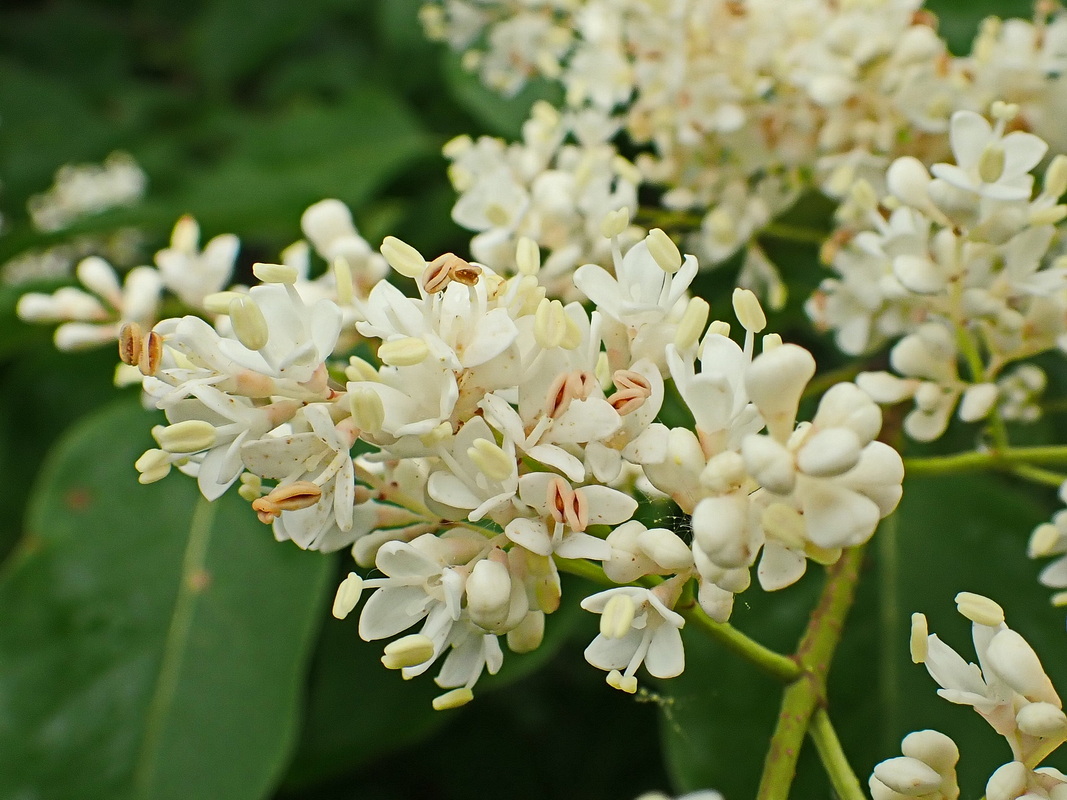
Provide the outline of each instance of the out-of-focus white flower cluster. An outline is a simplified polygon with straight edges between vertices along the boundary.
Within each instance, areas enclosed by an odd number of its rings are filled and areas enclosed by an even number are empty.
[[[66,164],[57,170],[53,184],[46,192],[32,196],[27,203],[31,223],[36,230],[46,233],[57,233],[86,218],[111,209],[136,205],[143,199],[148,181],[146,174],[129,154],[114,151],[102,164]],[[140,236],[135,229],[120,228],[107,234],[80,234],[47,248],[27,250],[0,266],[0,280],[10,285],[30,280],[68,276],[73,263],[91,254],[103,255],[122,260],[129,258],[138,245]]]
[[[425,5],[422,16],[429,35],[449,42],[489,86],[513,94],[534,74],[562,82],[570,109],[583,115],[583,128],[597,130],[601,164],[610,164],[608,140],[617,128],[638,151],[635,182],[661,188],[663,208],[703,218],[692,244],[709,264],[726,259],[793,203],[804,189],[814,187],[842,198],[856,181],[863,178],[882,192],[881,179],[890,160],[907,155],[931,165],[948,154],[944,134],[953,111],[985,109],[997,98],[1020,105],[1019,122],[1059,146],[1067,144],[1055,110],[1067,97],[1067,17],[1041,3],[1034,21],[987,19],[969,55],[954,58],[936,31],[936,19],[915,0],[804,0],[783,4],[774,0],[477,0],[438,0]],[[465,195],[483,196],[501,182],[499,153],[464,172],[456,187]],[[571,224],[572,236],[565,244],[525,232],[550,249],[569,247],[582,253],[581,261],[597,260],[581,224]],[[742,274],[742,285],[770,284],[772,296],[782,294],[780,282],[766,272],[765,260],[755,259]],[[506,145],[482,140],[481,149],[503,153]],[[547,166],[552,159],[543,153],[536,159]]]
[[[726,620],[754,565],[765,589],[782,589],[803,575],[809,558],[832,564],[844,548],[864,543],[901,497],[902,463],[894,449],[875,440],[882,422],[878,407],[852,383],[827,391],[810,422],[797,422],[798,402],[816,367],[808,351],[768,334],[755,344],[767,321],[754,294],[737,289],[733,307],[745,331],[743,346],[731,341],[727,322],[709,322],[708,302],[686,295],[699,266],[658,229],[623,252],[626,215],[607,214],[613,271],[588,263],[574,273],[574,283],[596,310],[547,297],[539,250],[530,238],[519,239],[512,278],[448,253],[430,262],[406,243],[388,237],[379,256],[371,255],[343,205],[326,200],[305,212],[302,225],[310,242],[334,267],[322,280],[304,278],[307,246],[288,249],[282,264],[255,264],[259,286],[223,291],[234,253],[213,240],[201,255],[191,219],[180,221],[171,247],[127,279],[125,292],[104,262],[83,262],[78,273],[86,289],[24,298],[20,311],[37,320],[80,313],[61,327],[60,344],[71,346],[118,334],[121,359],[142,376],[144,393],[169,419],[136,465],[143,483],[159,480],[174,467],[197,478],[202,494],[213,500],[234,484],[278,539],[325,552],[351,546],[356,563],[377,573],[366,580],[353,572],[339,588],[333,613],[346,617],[365,590],[374,590],[361,611],[359,630],[365,640],[389,639],[418,628],[386,645],[384,663],[411,678],[444,659],[436,682],[448,691],[434,702],[439,709],[464,704],[480,674],[502,666],[502,638],[515,653],[535,649],[562,596],[557,559],[584,559],[614,587],[585,598],[581,606],[600,616],[600,633],[585,651],[588,662],[608,672],[609,685],[634,693],[640,665],[657,678],[673,677],[684,669],[682,598],[693,581],[697,601],[715,620]],[[634,520],[638,492],[669,495],[691,519],[691,536]],[[667,378],[672,379],[696,423],[671,429],[657,421]],[[153,322],[160,287],[165,286],[199,314]],[[359,337],[377,341],[377,366],[347,355]],[[386,260],[417,292],[407,296],[377,270]],[[202,263],[216,249],[227,257]]]
[[[1032,134],[1007,128],[1017,119],[1018,107],[993,103],[993,124],[974,112],[959,111],[951,119],[951,142],[955,163],[935,163],[929,170],[914,157],[894,160],[885,177],[888,195],[879,202],[869,183],[855,186],[839,214],[847,226],[826,250],[837,277],[825,280],[806,307],[817,325],[832,331],[839,348],[855,355],[899,336],[889,358],[894,372],[863,373],[856,381],[880,403],[915,402],[903,426],[910,437],[926,441],[940,437],[958,405],[960,418],[969,422],[987,417],[1001,398],[1009,417],[1021,420],[1037,417],[1036,399],[1046,383],[1039,367],[1027,364],[1003,375],[1006,366],[1047,350],[1067,347],[1067,266],[1059,256],[1057,225],[1067,213],[1059,201],[1067,187],[1067,155],[1053,157],[1037,194],[1031,173],[1048,151],[1045,141]]]
[[[1028,545],[1028,555],[1034,559],[1056,557],[1055,560],[1045,566],[1039,576],[1039,582],[1050,588],[1059,590],[1052,598],[1052,604],[1059,606],[1067,606],[1067,509],[1062,509],[1053,515],[1051,521],[1040,524],[1033,530]],[[1059,499],[1067,505],[1067,481],[1059,489]]]
[[[998,604],[983,596],[964,592],[956,596],[958,611],[972,621],[973,638],[978,664],[970,663],[934,635],[928,634],[926,618],[921,614],[913,615],[911,643],[913,661],[924,664],[940,688],[937,693],[950,702],[971,706],[1010,744],[1012,760],[995,770],[984,789],[987,800],[1064,800],[1067,796],[1067,775],[1053,768],[1037,766],[1067,739],[1067,722],[1061,700],[1033,649],[1024,638],[1005,624],[1003,611]],[[960,794],[955,772],[960,753],[951,738],[931,729],[909,734],[902,742],[902,756],[879,763],[868,781],[873,800],[905,800],[909,798],[928,798],[932,800],[957,800]]]
[[[192,217],[184,216],[175,224],[169,246],[156,253],[153,265],[136,267],[122,276],[104,259],[94,255],[80,261],[74,274],[81,286],[64,287],[51,294],[28,292],[19,299],[16,313],[27,322],[59,323],[54,336],[57,348],[71,351],[115,342],[123,325],[134,325],[138,331],[149,331],[159,320],[160,306],[168,293],[188,309],[203,314],[225,313],[234,301],[239,301],[249,291],[241,286],[222,293],[232,279],[240,242],[234,234],[218,234],[200,248],[200,227]],[[286,250],[282,260],[296,271],[307,296],[328,297],[343,308],[349,321],[360,315],[356,306],[387,269],[384,259],[372,250],[355,229],[349,210],[338,200],[325,200],[309,208],[302,218],[302,229],[316,250],[332,267],[320,278],[309,280],[310,248],[306,241],[297,242]],[[120,371],[120,381],[131,376],[141,380],[135,369]]]

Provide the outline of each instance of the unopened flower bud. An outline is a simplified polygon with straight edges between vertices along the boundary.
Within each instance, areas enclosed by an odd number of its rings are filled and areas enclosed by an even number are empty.
[[[208,449],[214,446],[217,438],[216,428],[208,422],[201,420],[187,420],[166,426],[154,426],[151,432],[153,437],[159,445],[161,449],[171,453],[193,453]]]
[[[756,296],[750,289],[735,288],[732,297],[732,302],[735,314],[739,322],[745,330],[754,333],[759,333],[765,328],[767,323],[766,316]]]
[[[992,411],[998,396],[998,390],[995,383],[983,383],[970,386],[964,391],[958,414],[962,421],[971,422],[985,418]]]
[[[916,158],[908,156],[897,159],[891,164],[886,174],[886,183],[889,190],[894,196],[906,204],[913,207],[923,207],[928,201],[926,192],[931,179],[930,175],[925,166]]]
[[[692,526],[696,545],[717,564],[727,569],[747,567],[750,561],[748,506],[748,499],[734,495],[706,498],[697,503],[692,515]]]
[[[383,240],[380,251],[392,268],[400,274],[410,278],[417,278],[421,276],[426,268],[427,262],[415,248],[395,237],[389,236]]]
[[[121,289],[114,269],[103,259],[97,256],[90,256],[80,261],[76,268],[76,274],[79,281],[86,287],[112,304],[117,304],[121,296]]]
[[[1029,771],[1025,765],[1018,761],[1013,761],[999,767],[990,777],[986,785],[985,796],[987,800],[1015,800],[1025,792]]]
[[[745,437],[742,443],[741,452],[748,472],[767,490],[776,494],[787,495],[792,491],[795,484],[796,476],[792,454],[781,444],[771,437],[754,434]]]
[[[527,613],[517,627],[507,632],[507,643],[510,650],[518,654],[531,652],[539,647],[543,639],[545,626],[545,614],[538,610],[532,610]]]
[[[240,295],[231,301],[228,310],[233,330],[235,335],[242,345],[250,350],[259,350],[267,345],[269,334],[267,323],[262,311],[252,298],[246,295]]]
[[[682,259],[679,249],[667,234],[661,228],[653,228],[645,239],[650,253],[657,264],[663,271],[669,274],[676,274],[682,265]]]
[[[488,558],[480,561],[476,564],[466,582],[467,608],[472,622],[490,632],[502,633],[501,626],[507,621],[510,604],[512,584],[508,566]]]
[[[416,337],[404,337],[381,343],[379,347],[378,358],[386,365],[398,367],[418,365],[429,355],[429,347],[423,339]]]
[[[358,603],[362,592],[363,580],[356,572],[350,572],[346,578],[342,581],[337,590],[332,608],[332,615],[339,620],[345,619]]]
[[[917,797],[934,792],[942,784],[942,776],[929,765],[915,758],[903,756],[885,760],[874,767],[874,775],[879,781],[900,794],[911,797]]]
[[[381,660],[384,666],[389,669],[400,669],[416,666],[424,663],[434,656],[434,644],[432,640],[423,634],[410,634],[387,644],[384,649],[384,654]]]
[[[288,284],[295,284],[299,277],[299,274],[296,268],[290,265],[262,263],[255,263],[252,268],[254,276],[263,283]]]
[[[724,494],[740,486],[747,476],[743,458],[739,453],[731,450],[726,450],[712,457],[700,475],[700,483],[712,492]]]
[[[902,741],[901,751],[906,756],[920,760],[939,772],[943,774],[954,768],[959,759],[959,751],[957,745],[949,736],[934,730],[927,730],[911,732]]]
[[[693,564],[693,556],[690,547],[679,537],[671,531],[663,528],[656,528],[643,531],[637,536],[637,542],[641,552],[654,562],[661,569],[677,572],[690,568]]]
[[[1045,702],[1033,702],[1022,707],[1016,715],[1016,721],[1020,729],[1026,734],[1039,737],[1062,736],[1067,732],[1067,716],[1058,706]]]
[[[1028,544],[1027,555],[1031,558],[1044,558],[1059,553],[1060,531],[1053,523],[1043,523],[1034,529]]]
[[[445,693],[433,699],[432,706],[435,710],[448,710],[458,708],[470,702],[473,698],[473,693],[470,688],[461,687]]]
[[[768,430],[775,439],[784,442],[792,431],[799,402],[804,389],[815,373],[815,361],[811,354],[803,348],[792,344],[785,344],[754,359],[745,375],[745,385],[750,398],[767,421]]]
[[[989,644],[987,653],[989,662],[1000,677],[1014,690],[1032,702],[1043,701],[1062,708],[1062,703],[1043,667],[1036,653],[1021,635],[1010,629],[1003,629],[996,633]]]
[[[995,627],[1003,623],[1005,619],[1003,609],[994,601],[984,596],[968,592],[960,592],[955,597],[958,612],[973,622],[991,627]]]
[[[790,549],[801,551],[805,550],[808,544],[805,537],[806,530],[803,518],[796,509],[784,503],[772,503],[763,509],[760,519],[761,525],[768,534]]]
[[[813,477],[833,477],[849,471],[858,463],[861,453],[861,443],[855,432],[847,428],[835,427],[815,432],[805,443],[797,454],[797,465],[802,472]]]

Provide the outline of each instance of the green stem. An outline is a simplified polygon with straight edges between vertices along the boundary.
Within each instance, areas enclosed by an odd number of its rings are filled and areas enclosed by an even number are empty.
[[[962,453],[944,456],[904,459],[905,472],[911,476],[920,475],[938,475],[1009,468],[1013,465],[1056,464],[1067,464],[1067,446],[1060,445],[1029,447],[1010,447],[993,450]]]
[[[758,800],[787,800],[795,773],[797,760],[812,715],[817,707],[824,706],[826,679],[835,649],[840,639],[842,627],[853,600],[864,548],[856,547],[845,551],[837,562],[829,568],[827,579],[818,605],[812,614],[797,651],[796,658],[803,672],[802,677],[790,685],[784,693],[779,716],[766,758],[757,796]]]
[[[1037,467],[1026,465],[1019,465],[1012,468],[1011,472],[1016,475],[1032,482],[1057,487],[1061,486],[1067,479],[1067,474],[1054,472]]]
[[[770,223],[757,232],[759,236],[807,244],[822,245],[830,233],[816,229],[794,225],[778,223]]]
[[[725,647],[778,680],[787,683],[797,679],[802,673],[795,661],[762,645],[727,623],[720,623],[710,618],[693,599],[683,599],[675,609],[688,623]],[[606,576],[602,568],[590,562],[579,559],[567,559],[553,556],[557,568],[561,571],[581,577],[598,584],[613,587],[619,585]]]
[[[848,761],[835,730],[825,709],[817,708],[812,716],[809,731],[830,780],[835,793],[839,800],[866,800],[866,796],[856,775]]]

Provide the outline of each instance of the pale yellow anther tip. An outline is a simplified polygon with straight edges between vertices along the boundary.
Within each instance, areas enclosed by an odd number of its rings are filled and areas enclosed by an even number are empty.
[[[458,708],[470,702],[473,698],[473,692],[468,688],[458,688],[443,694],[433,699],[432,704],[433,708],[438,711]]]

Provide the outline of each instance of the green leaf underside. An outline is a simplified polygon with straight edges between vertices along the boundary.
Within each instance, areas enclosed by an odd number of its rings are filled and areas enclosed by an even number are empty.
[[[115,799],[262,798],[276,781],[292,745],[306,658],[324,608],[329,559],[278,543],[233,494],[212,505],[200,500],[194,481],[177,475],[149,487],[138,486],[131,464],[146,445],[147,417],[137,405],[126,402],[110,406],[73,429],[53,454],[31,498],[27,535],[0,580],[0,727],[0,797]]]

